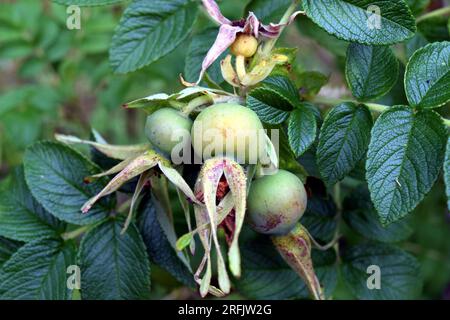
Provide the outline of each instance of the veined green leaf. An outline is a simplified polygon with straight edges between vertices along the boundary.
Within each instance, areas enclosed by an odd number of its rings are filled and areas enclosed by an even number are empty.
[[[55,237],[64,230],[65,224],[61,222],[48,212],[32,197],[31,193],[26,184],[24,176],[23,166],[15,170],[11,176],[8,186],[0,192],[0,235],[16,240],[27,242],[38,238],[51,237]]]
[[[450,137],[447,142],[446,153],[444,165],[444,178],[446,187],[446,191],[448,202],[448,207],[450,210]]]
[[[370,131],[372,127],[372,117],[366,106],[352,103],[343,103],[332,109],[327,115],[321,128],[319,138],[319,142],[317,150],[317,163],[321,174],[324,180],[329,184],[333,184],[342,179],[354,168],[364,155],[367,149],[370,138]]]
[[[71,265],[75,264],[75,248],[72,242],[63,243],[62,241],[54,239],[38,239],[24,245],[5,263],[0,271],[0,299],[11,300],[62,300],[71,299],[71,291],[67,286],[67,267]]]
[[[384,227],[379,222],[377,213],[375,210],[371,201],[369,192],[365,186],[358,186],[355,190],[354,189],[344,201],[344,212],[343,216],[345,221],[348,225],[362,236],[368,239],[388,243],[401,241],[407,239],[412,234],[413,230],[409,223],[405,220],[401,220]]]
[[[413,210],[431,188],[437,178],[444,159],[445,147],[448,136],[447,131],[440,116],[432,111],[426,110],[415,112],[410,107],[398,106],[385,111],[377,120],[373,128],[371,140],[368,151],[366,166],[366,176],[373,203],[378,212],[380,222],[385,225],[398,220]]]
[[[39,142],[27,149],[24,158],[25,177],[32,194],[45,209],[61,220],[75,224],[82,225],[93,223],[105,218],[110,211],[114,203],[110,197],[102,201],[86,215],[81,214],[81,208],[86,201],[101,191],[106,181],[103,179],[99,179],[90,183],[86,183],[84,179],[97,173],[99,168],[82,155],[70,147],[54,142]]]
[[[315,115],[311,108],[305,107],[305,104],[299,104],[294,111],[290,113],[288,124],[288,135],[289,143],[296,157],[298,157],[304,153],[314,142],[316,140],[317,130],[317,120]],[[312,109],[315,107],[311,105]]]
[[[416,30],[415,20],[409,8],[403,0],[378,1],[364,0],[304,0],[303,5],[307,15],[310,18],[317,24],[328,32],[342,39],[365,44],[380,45],[392,44],[403,41],[413,36]]]
[[[132,223],[124,235],[120,235],[123,224],[123,219],[110,219],[87,233],[80,244],[79,259],[82,277],[81,286],[82,299],[95,300],[100,299],[110,300],[133,299],[143,299],[147,298],[150,291],[150,267],[144,243],[135,225]]]
[[[123,15],[112,41],[110,52],[110,62],[112,67],[116,73],[127,73],[143,67],[153,62],[172,51],[187,37],[190,32],[196,16],[197,8],[197,3],[187,0],[154,0],[150,1],[144,0],[135,0],[128,6]]]
[[[145,244],[146,244],[147,252],[152,262],[153,262],[169,272],[175,278],[182,283],[190,287],[195,287],[194,277],[190,265],[186,264],[183,252],[177,252],[170,243],[167,236],[158,220],[154,201],[149,199],[144,198],[144,199],[139,208],[140,213],[138,221],[139,221],[138,225]]]
[[[432,108],[441,106],[450,100],[450,42],[432,43],[416,51],[410,59],[406,68],[405,77],[405,91],[410,105],[420,108]]]
[[[353,43],[348,47],[347,54],[346,67],[345,71],[348,84],[351,89],[354,96],[360,101],[374,100],[384,95],[389,92],[396,82],[398,77],[399,67],[399,63],[392,50],[386,46],[369,46]]]
[[[367,300],[387,300],[410,299],[417,298],[422,286],[422,282],[419,263],[413,256],[391,245],[381,244],[363,244],[348,248],[343,255],[343,274],[344,280],[347,286],[358,299]],[[378,289],[370,289],[371,285]],[[380,281],[378,286],[376,278]]]

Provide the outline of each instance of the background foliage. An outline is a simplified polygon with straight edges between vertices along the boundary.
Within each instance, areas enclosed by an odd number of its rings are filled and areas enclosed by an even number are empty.
[[[139,208],[137,221],[122,238],[120,234],[121,216],[106,217],[116,204],[114,197],[104,199],[86,216],[79,215],[80,206],[105,185],[103,180],[87,185],[79,179],[111,166],[110,160],[93,153],[91,162],[84,154],[57,143],[45,141],[26,148],[38,140],[52,139],[55,132],[88,137],[93,126],[107,141],[119,144],[143,142],[144,113],[119,108],[126,102],[157,92],[171,93],[181,89],[178,79],[180,72],[191,82],[199,72],[202,59],[218,30],[196,2],[187,0],[153,1],[144,7],[140,1],[98,0],[61,0],[53,1],[18,0],[2,2],[0,15],[0,298],[18,298],[67,299],[80,297],[79,291],[57,290],[66,280],[65,267],[78,261],[86,277],[81,287],[81,298],[196,298],[190,266],[172,247],[166,224],[155,217],[161,205],[150,199]],[[382,2],[383,10],[395,12],[383,22],[389,29],[385,37],[374,37],[366,33],[366,20],[360,20],[361,29],[347,30],[339,23],[349,16],[359,19],[370,1],[330,1],[304,0],[303,5],[310,18],[300,17],[287,29],[280,42],[280,47],[297,47],[296,61],[292,66],[293,83],[278,74],[248,94],[247,103],[266,122],[275,126],[287,120],[287,141],[294,155],[311,175],[308,185],[321,189],[310,200],[302,222],[320,243],[331,241],[337,222],[336,209],[342,209],[340,253],[312,251],[316,269],[327,294],[336,299],[450,298],[450,220],[443,176],[450,174],[429,166],[425,176],[413,177],[406,170],[395,179],[378,180],[383,158],[389,158],[382,143],[395,131],[398,147],[405,145],[411,132],[421,132],[423,141],[413,141],[418,147],[405,150],[399,162],[417,159],[408,164],[413,167],[439,160],[448,142],[439,125],[438,114],[449,118],[448,104],[429,114],[429,110],[449,100],[448,61],[440,60],[450,48],[441,44],[450,40],[448,15],[420,20],[424,12],[448,6],[446,1],[405,1],[417,19],[409,19],[399,0]],[[267,239],[244,230],[243,274],[230,298],[308,298],[304,284],[267,243]],[[253,0],[226,0],[219,3],[227,18],[238,19],[249,9],[266,22],[278,20],[291,1]],[[382,281],[398,290],[370,291],[365,286],[366,264],[377,264],[393,272]],[[385,227],[379,221],[375,208],[383,217],[382,223],[395,221],[414,205],[402,201],[396,183],[412,185],[411,200],[424,199],[407,218]],[[351,102],[339,104],[341,97],[397,106],[373,122],[368,109]],[[68,30],[66,26],[66,4],[83,4],[81,30]],[[313,178],[322,178],[329,186],[342,179],[341,203],[335,203],[325,188]],[[415,84],[423,72],[430,68],[437,79],[447,72],[446,81],[424,87]],[[175,227],[180,235],[186,231],[182,209],[173,203]],[[369,186],[361,183],[366,173],[362,162],[373,153],[379,154],[378,163],[369,160],[367,171]],[[69,236],[78,226],[86,226],[81,243]],[[381,182],[386,193],[370,199],[369,189],[378,187]],[[208,71],[212,80],[222,81],[217,63]],[[302,100],[316,97],[320,114]],[[51,176],[52,184],[39,185],[43,171]],[[443,150],[433,150],[426,142],[439,139]],[[107,281],[121,274],[129,275],[123,283]],[[427,187],[423,190],[415,188],[415,178]],[[22,291],[14,288],[25,281],[30,285]],[[416,106],[424,110],[414,113],[404,105]],[[371,133],[377,137],[366,150]],[[342,149],[351,150],[349,154],[338,153]],[[445,168],[450,167],[448,151]]]

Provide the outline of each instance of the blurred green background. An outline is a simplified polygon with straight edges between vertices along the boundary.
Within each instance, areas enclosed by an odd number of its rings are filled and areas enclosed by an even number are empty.
[[[169,55],[147,67],[136,72],[124,75],[114,75],[109,67],[108,54],[110,41],[125,5],[81,8],[81,30],[68,30],[66,26],[66,7],[48,1],[25,0],[11,1],[0,0],[0,180],[8,175],[12,167],[20,164],[25,147],[40,139],[52,139],[55,132],[75,134],[81,137],[88,137],[92,128],[98,130],[108,141],[118,144],[139,142],[145,139],[142,133],[145,117],[144,113],[120,108],[124,103],[148,95],[160,92],[169,93],[180,89],[179,76],[184,71],[186,50],[190,42],[190,38]],[[422,299],[450,299],[450,215],[446,206],[442,177],[432,191],[412,215],[414,234],[401,246],[417,256],[422,263],[425,285]],[[343,71],[347,44],[327,34],[303,16],[283,36],[282,45],[299,48],[297,62],[293,69],[294,76],[306,71],[319,71],[328,76],[328,83],[324,91],[327,95],[348,96]],[[420,27],[421,35],[406,45],[395,47],[400,61],[406,61],[412,49],[429,40],[448,40],[448,17],[446,21],[432,20]],[[179,284],[163,271],[155,267],[152,272],[153,294],[155,298],[170,298],[189,297],[190,292],[178,288]],[[228,0],[220,2],[224,14],[231,19],[240,19],[247,1],[237,0]],[[398,85],[380,101],[390,105],[405,102],[402,92],[402,82],[400,78]],[[194,33],[208,25],[214,26],[202,12],[199,16]],[[430,1],[407,1],[418,15]],[[351,297],[341,282],[334,296],[338,299]],[[431,5],[449,5],[444,1],[435,1]],[[355,236],[348,231],[350,240]]]

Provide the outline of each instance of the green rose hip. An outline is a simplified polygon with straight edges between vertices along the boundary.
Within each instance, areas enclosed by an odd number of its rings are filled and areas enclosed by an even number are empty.
[[[260,233],[274,235],[280,235],[287,234],[296,224],[302,216],[306,208],[307,202],[307,195],[302,182],[296,175],[284,170],[278,170],[277,174],[264,176],[253,181],[251,185],[248,200],[247,218],[249,223],[254,230]]]
[[[164,108],[156,111],[147,117],[145,128],[145,132],[148,139],[155,149],[166,156],[170,156],[172,151],[179,143],[184,142],[189,143],[189,141],[182,137],[188,137],[192,126],[192,120],[175,109],[168,108]]]

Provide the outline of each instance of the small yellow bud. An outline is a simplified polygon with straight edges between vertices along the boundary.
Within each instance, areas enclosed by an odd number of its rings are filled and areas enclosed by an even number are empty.
[[[250,35],[243,34],[239,34],[236,39],[231,46],[230,50],[233,55],[238,56],[243,56],[246,58],[252,57],[256,52],[258,46],[258,42],[256,38]]]

